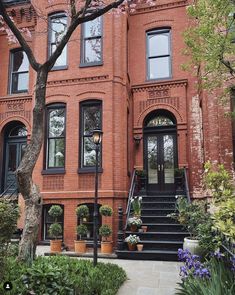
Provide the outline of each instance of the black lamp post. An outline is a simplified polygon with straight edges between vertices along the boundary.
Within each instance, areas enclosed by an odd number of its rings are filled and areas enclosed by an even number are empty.
[[[97,264],[97,260],[98,240],[98,216],[98,163],[99,165],[98,160],[99,147],[102,139],[102,135],[103,133],[100,129],[96,129],[94,130],[93,131],[93,141],[95,145],[96,158],[95,171],[95,190],[94,209],[94,213],[93,218],[94,216],[93,230],[94,244],[94,248],[93,265],[96,266]]]

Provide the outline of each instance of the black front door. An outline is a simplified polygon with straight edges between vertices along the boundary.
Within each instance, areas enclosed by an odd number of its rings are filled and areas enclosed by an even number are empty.
[[[21,139],[8,140],[6,143],[6,152],[5,171],[5,180],[4,189],[5,189],[11,184],[14,182],[16,183],[16,179],[15,172],[18,167],[21,160],[23,156],[24,150],[26,146],[26,139],[23,138]],[[14,190],[16,188],[16,184],[11,187],[11,190]]]
[[[144,149],[145,165],[145,169],[147,172],[147,189],[149,193],[153,193],[162,192],[164,193],[169,192],[174,192],[175,188],[174,171],[175,167],[177,167],[177,160],[176,137],[176,132],[164,133],[160,133],[151,133],[145,134],[145,145]]]

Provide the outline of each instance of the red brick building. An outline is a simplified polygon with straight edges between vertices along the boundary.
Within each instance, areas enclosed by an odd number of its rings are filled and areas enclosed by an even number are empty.
[[[221,106],[215,96],[197,94],[196,80],[190,73],[182,70],[181,66],[187,58],[182,53],[184,46],[182,34],[188,24],[186,8],[190,1],[184,0],[158,0],[156,6],[150,7],[142,6],[129,16],[108,14],[81,26],[77,29],[49,75],[47,88],[45,120],[45,142],[34,171],[34,180],[40,187],[43,198],[43,215],[40,232],[40,241],[49,240],[48,227],[51,222],[47,214],[50,204],[59,204],[63,206],[63,237],[65,244],[72,248],[77,224],[75,209],[79,204],[89,204],[92,211],[94,192],[94,151],[89,133],[98,125],[103,130],[103,137],[99,165],[99,204],[108,204],[115,210],[111,223],[114,241],[116,238],[117,224],[117,208],[121,205],[125,211],[131,175],[134,168],[147,170],[147,191],[160,194],[174,193],[174,170],[178,167],[187,167],[189,178],[190,192],[193,197],[204,197],[202,183],[203,163],[208,160],[224,163],[230,169],[233,159],[231,119],[224,116],[225,111],[231,110],[229,105]],[[30,139],[34,96],[35,74],[18,44],[9,45],[4,32],[0,32],[0,182],[2,192],[14,179],[14,172],[18,165],[25,146]],[[30,28],[32,35],[31,46],[39,62],[43,62],[56,45],[56,33],[66,26],[68,20],[64,12],[66,8],[61,1],[54,1],[50,6],[46,0],[40,2],[48,19],[48,23],[36,16],[28,1],[7,1],[11,12],[18,26]]]

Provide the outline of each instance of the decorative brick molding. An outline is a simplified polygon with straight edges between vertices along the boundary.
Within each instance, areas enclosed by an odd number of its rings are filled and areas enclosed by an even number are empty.
[[[139,102],[139,113],[146,109],[150,106],[156,104],[166,104],[171,105],[177,108],[178,110],[179,106],[179,97],[167,97],[163,98],[159,97],[160,98],[153,99],[143,100]]]
[[[61,176],[55,175],[57,176],[44,176],[43,179],[43,190],[63,190],[64,188],[64,176],[59,175]]]
[[[145,91],[159,93],[159,95],[167,94],[167,91],[169,91],[169,89],[177,87],[186,87],[188,83],[189,82],[185,79],[186,80],[180,80],[168,81],[151,83],[151,82],[143,84],[137,85],[133,85],[132,88],[133,93],[138,92],[147,92]],[[163,90],[163,92],[159,91],[162,90]],[[170,95],[165,95],[168,96]]]
[[[183,6],[187,6],[189,3],[189,1],[187,0],[182,0],[178,1],[173,1],[169,3],[168,3],[159,4],[154,6],[149,6],[145,4],[141,5],[137,7],[135,12],[131,13],[131,15],[133,15],[143,13],[168,9],[172,9]]]
[[[20,116],[26,118],[29,122],[31,119],[31,111],[27,110],[30,108],[26,108],[26,104],[27,104],[31,103],[32,97],[30,96],[25,96],[23,97],[4,97],[0,98],[0,122],[10,117],[16,116]]]
[[[53,86],[60,85],[60,86],[67,85],[85,83],[89,82],[90,83],[100,81],[107,80],[109,77],[109,75],[103,75],[99,76],[95,76],[80,78],[69,79],[63,80],[58,80],[48,81],[47,85],[49,86]]]

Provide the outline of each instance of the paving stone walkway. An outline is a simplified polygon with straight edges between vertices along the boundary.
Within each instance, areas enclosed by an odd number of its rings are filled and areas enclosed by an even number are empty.
[[[109,262],[117,264],[123,268],[127,272],[128,279],[119,290],[118,295],[175,295],[175,287],[177,286],[177,282],[180,281],[179,274],[180,263],[174,262],[153,261],[131,260],[109,259],[101,259],[100,257],[99,261],[105,262]],[[45,252],[49,252],[49,246],[37,246],[37,255],[44,255]]]

